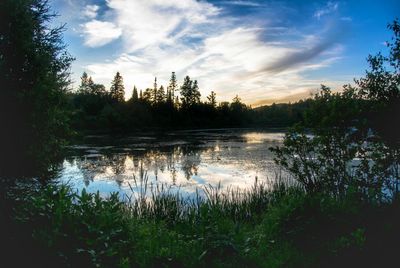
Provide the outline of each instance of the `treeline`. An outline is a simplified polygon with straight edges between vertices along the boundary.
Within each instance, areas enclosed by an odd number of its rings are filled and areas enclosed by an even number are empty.
[[[106,90],[104,85],[94,83],[93,79],[85,71],[81,78],[81,83],[77,91],[70,93],[69,97],[72,114],[72,125],[77,130],[102,131],[131,131],[144,128],[191,128],[248,127],[252,126],[267,127],[287,127],[302,120],[304,111],[309,107],[311,100],[300,101],[293,104],[275,104],[254,109],[244,104],[238,95],[230,102],[217,102],[217,94],[213,91],[206,97],[207,101],[201,101],[201,95],[197,80],[192,80],[189,76],[185,76],[182,86],[178,87],[178,82],[175,72],[172,72],[168,86],[158,85],[156,77],[152,87],[141,91],[134,87],[130,98],[125,101],[125,88],[121,74],[117,72],[112,82],[110,89]]]
[[[217,103],[215,92],[211,92],[206,101],[202,102],[197,80],[192,80],[189,76],[185,76],[182,86],[178,87],[176,75],[172,72],[169,84],[165,89],[163,85],[158,85],[156,77],[152,88],[138,90],[135,86],[131,97],[125,101],[125,89],[122,77],[118,71],[108,92],[103,85],[96,84],[85,72],[81,78],[81,83],[76,93],[70,93],[70,100],[73,113],[73,126],[79,130],[118,131],[130,131],[140,128],[164,128],[205,127],[226,127],[247,125],[251,120],[251,108],[245,105],[237,95],[231,102]]]

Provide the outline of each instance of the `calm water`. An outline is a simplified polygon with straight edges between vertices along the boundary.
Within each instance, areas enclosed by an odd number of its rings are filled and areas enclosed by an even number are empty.
[[[99,192],[104,196],[112,192],[131,195],[131,186],[136,192],[140,185],[140,178],[146,178],[149,185],[162,184],[172,185],[171,189],[189,195],[195,192],[196,187],[201,187],[209,184],[215,186],[220,183],[223,188],[230,187],[237,187],[244,188],[253,186],[256,176],[260,182],[275,178],[282,170],[273,163],[273,155],[267,148],[281,144],[284,133],[271,131],[232,130],[189,131],[169,132],[161,134],[147,133],[135,136],[124,137],[98,136],[87,136],[83,144],[68,147],[68,157],[64,160],[63,167],[58,178],[59,182],[67,182],[79,191],[85,188],[89,192]]]

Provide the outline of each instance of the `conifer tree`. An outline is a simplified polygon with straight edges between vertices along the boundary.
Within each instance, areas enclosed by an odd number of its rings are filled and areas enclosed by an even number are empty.
[[[207,96],[208,102],[211,106],[215,108],[217,105],[216,97],[216,93],[213,91],[212,90],[209,96]]]
[[[81,83],[78,89],[78,92],[82,94],[86,94],[89,93],[90,88],[89,87],[89,78],[91,79],[86,72],[83,72],[82,76],[81,77]],[[92,82],[93,84],[93,81]]]
[[[201,102],[200,101],[201,93],[200,93],[197,80],[195,80],[192,87],[191,94],[191,105],[197,104]]]
[[[170,104],[173,103],[173,99],[172,95],[171,90],[167,89],[167,91],[166,102]]]
[[[112,82],[111,88],[110,89],[110,93],[111,99],[112,99],[119,102],[123,102],[124,100],[125,91],[124,90],[123,79],[119,72],[117,72]]]
[[[171,95],[171,99],[174,100],[175,95],[175,91],[179,90],[178,89],[177,81],[175,72],[172,72],[169,85],[168,86],[168,90],[169,90]]]
[[[132,96],[132,101],[137,102],[138,100],[138,94],[136,86],[134,86]]]
[[[153,98],[152,100],[153,96],[153,89],[149,88],[147,88],[144,92],[142,96],[142,99],[146,102],[150,103],[151,105]]]
[[[157,91],[157,97],[156,102],[159,103],[164,103],[166,99],[166,96],[165,91],[163,86],[161,85],[159,89]]]
[[[184,77],[184,81],[180,89],[181,98],[182,106],[184,107],[188,107],[191,105],[192,91],[192,83],[193,83],[189,76]]]
[[[151,96],[151,100],[152,104],[156,104],[157,102],[157,93],[158,89],[157,86],[158,88],[157,83],[157,78],[155,77],[152,91]]]
[[[68,133],[68,115],[65,111],[66,95],[68,91],[70,80],[69,76],[70,64],[73,59],[68,53],[62,39],[63,27],[55,27],[54,19],[56,15],[52,12],[48,1],[44,0],[27,1],[1,0],[0,7],[0,120],[2,124],[0,144],[1,151],[0,178],[6,172],[41,171],[48,171],[52,160],[57,156]]]

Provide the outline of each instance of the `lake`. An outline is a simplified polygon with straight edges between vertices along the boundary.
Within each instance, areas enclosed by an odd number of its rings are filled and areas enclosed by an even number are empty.
[[[132,191],[139,191],[143,184],[169,186],[171,191],[178,191],[184,195],[193,195],[197,188],[209,185],[215,187],[219,185],[223,190],[229,187],[248,188],[255,184],[256,177],[259,182],[274,180],[278,175],[287,176],[273,161],[273,155],[268,148],[272,146],[279,146],[282,142],[285,132],[268,130],[230,129],[212,130],[180,131],[157,133],[145,132],[138,135],[121,137],[105,136],[87,136],[81,144],[68,147],[68,152],[57,179],[61,183],[68,183],[76,190],[80,191],[84,189],[88,192],[95,192],[99,191],[102,196],[106,196],[111,192],[118,192],[123,196],[132,194]]]

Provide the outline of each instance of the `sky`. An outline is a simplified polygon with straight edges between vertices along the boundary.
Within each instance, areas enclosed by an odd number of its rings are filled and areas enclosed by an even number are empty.
[[[85,71],[93,78],[94,82],[104,84],[108,89],[115,73],[119,71],[123,77],[127,99],[131,96],[133,88],[144,89],[152,86],[156,76],[159,85],[167,86],[172,71],[176,73],[180,85],[186,75],[198,81],[203,100],[212,91],[216,92],[218,101],[229,101],[237,95],[248,105],[257,106],[279,102],[289,102],[310,96],[323,84],[337,91],[345,84],[352,83],[353,79],[362,76],[367,68],[366,56],[385,50],[385,43],[392,37],[386,26],[400,14],[400,3],[394,0],[328,1],[210,0],[50,0],[50,4],[59,15],[54,23],[58,25],[66,23],[64,39],[70,54],[76,58],[71,69],[75,89],[79,84],[81,75]]]

